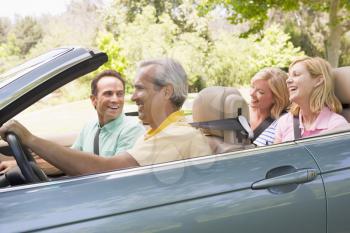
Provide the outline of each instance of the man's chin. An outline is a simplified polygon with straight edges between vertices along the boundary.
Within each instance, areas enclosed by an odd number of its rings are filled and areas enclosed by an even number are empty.
[[[108,118],[111,120],[109,121],[114,120],[117,118],[121,115],[121,112],[118,113],[109,115]]]
[[[149,123],[149,121],[145,118],[143,114],[139,112],[138,118],[142,121],[143,124],[148,125]]]

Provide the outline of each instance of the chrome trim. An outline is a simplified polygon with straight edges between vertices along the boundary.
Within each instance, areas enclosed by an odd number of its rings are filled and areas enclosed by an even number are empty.
[[[87,52],[83,54],[82,54],[75,58],[64,63],[59,66],[53,71],[48,72],[43,74],[42,77],[25,87],[19,91],[14,95],[13,94],[10,98],[3,100],[0,104],[0,109],[4,108],[17,99],[27,93],[31,90],[50,79],[54,76],[65,70],[74,66],[79,63],[88,59],[91,58],[91,54]],[[52,75],[47,75],[50,74]]]

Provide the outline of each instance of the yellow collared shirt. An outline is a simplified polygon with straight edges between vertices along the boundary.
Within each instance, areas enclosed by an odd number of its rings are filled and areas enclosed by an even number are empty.
[[[133,148],[127,151],[138,163],[141,166],[149,165],[197,157],[211,154],[211,150],[206,137],[198,130],[194,128],[187,123],[183,111],[177,111],[168,116],[168,118],[162,122],[160,126],[156,129],[148,131],[145,137],[140,137],[136,142]]]
[[[180,110],[181,111],[178,111],[174,112],[167,117],[161,124],[158,128],[154,129],[149,129],[145,135],[145,140],[146,140],[153,136],[157,134],[166,128],[166,127],[175,122],[185,122],[185,116],[184,112]]]

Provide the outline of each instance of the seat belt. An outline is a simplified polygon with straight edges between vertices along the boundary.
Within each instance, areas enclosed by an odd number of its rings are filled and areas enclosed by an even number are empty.
[[[246,118],[241,115],[236,118],[229,118],[225,119],[208,121],[202,122],[196,122],[188,123],[192,126],[196,128],[200,128],[217,130],[228,131],[235,131],[241,134],[250,139],[254,136],[253,132],[250,127],[248,122],[247,122]]]
[[[254,132],[254,136],[252,140],[253,141],[255,141],[257,137],[258,138],[260,134],[266,130],[272,123],[274,120],[273,118],[269,117],[265,119],[253,132]]]
[[[138,116],[138,114],[139,116],[138,111],[134,112],[126,112],[125,115],[128,116]]]
[[[294,116],[293,119],[294,135],[294,139],[296,140],[301,138],[301,131],[299,125],[300,127],[299,117]]]

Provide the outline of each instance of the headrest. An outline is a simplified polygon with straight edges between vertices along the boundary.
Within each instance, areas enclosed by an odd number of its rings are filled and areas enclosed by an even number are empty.
[[[192,113],[193,121],[198,122],[206,121],[217,120],[236,117],[239,115],[244,115],[248,120],[249,112],[248,106],[244,99],[236,88],[215,86],[213,87],[208,87],[200,91],[198,95],[195,99],[193,103]],[[222,131],[218,130],[201,129],[204,134],[212,135],[222,137],[224,137],[226,133]],[[240,108],[241,112],[238,111]]]
[[[335,93],[337,97],[338,97],[342,104],[350,104],[350,66],[345,66],[347,67],[341,67],[333,69],[334,80],[335,84]]]

